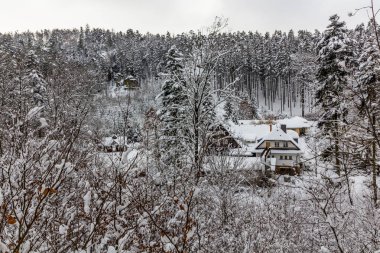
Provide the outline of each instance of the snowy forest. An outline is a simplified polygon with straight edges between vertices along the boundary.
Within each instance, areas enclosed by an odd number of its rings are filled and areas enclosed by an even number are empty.
[[[186,253],[195,252],[341,252],[380,252],[380,95],[380,27],[376,20],[376,11],[372,5],[368,9],[371,17],[366,24],[358,24],[355,29],[348,29],[342,17],[333,14],[325,31],[277,31],[273,33],[245,32],[229,32],[227,19],[217,18],[208,28],[176,34],[143,34],[132,29],[122,32],[86,27],[75,29],[0,34],[0,253],[59,252],[105,252],[109,253],[166,252]],[[229,151],[214,148],[215,132],[222,126],[239,125],[241,121],[270,122],[300,115],[313,124],[301,140],[305,142],[304,170],[296,175],[283,175],[261,169],[259,160]]]

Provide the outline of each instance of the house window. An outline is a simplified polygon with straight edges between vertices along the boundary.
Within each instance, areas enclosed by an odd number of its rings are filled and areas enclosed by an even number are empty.
[[[284,147],[288,147],[288,142],[284,142]]]
[[[292,156],[289,156],[289,160],[292,160]]]
[[[285,160],[287,160],[287,156],[285,156]]]
[[[280,160],[283,160],[283,156],[280,156]]]
[[[279,142],[275,142],[275,147],[279,147]]]

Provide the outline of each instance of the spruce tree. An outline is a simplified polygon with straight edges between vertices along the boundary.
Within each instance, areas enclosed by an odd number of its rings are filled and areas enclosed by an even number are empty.
[[[316,95],[316,104],[321,106],[322,114],[318,126],[330,141],[329,145],[326,149],[326,153],[327,157],[335,156],[335,167],[338,174],[340,174],[339,144],[339,138],[342,128],[342,123],[345,123],[348,111],[344,95],[345,89],[348,84],[349,70],[349,66],[352,60],[353,53],[352,50],[353,41],[347,35],[347,30],[345,26],[345,22],[341,22],[338,15],[334,15],[330,17],[330,22],[321,39],[317,46],[318,54],[318,63],[317,78],[319,85]]]
[[[164,70],[161,74],[165,80],[161,92],[158,97],[160,104],[160,110],[157,112],[162,125],[161,149],[165,151],[165,155],[162,160],[166,165],[175,165],[181,158],[181,154],[184,149],[182,144],[183,140],[182,136],[184,125],[184,117],[186,97],[184,90],[185,82],[183,76],[182,54],[181,54],[174,45],[167,53],[164,65]]]
[[[375,28],[376,23],[371,21],[366,32],[366,36],[362,36],[365,38],[358,48],[361,52],[358,61],[358,65],[359,67],[356,76],[357,83],[354,87],[354,90],[358,96],[360,101],[357,102],[360,117],[361,133],[360,137],[367,146],[368,158],[368,164],[370,164],[372,169],[372,183],[374,204],[377,205],[378,197],[377,191],[378,191],[377,181],[376,177],[378,172],[377,159],[377,151],[380,147],[380,137],[378,131],[378,127],[380,115],[380,111],[378,106],[380,102],[379,96],[377,95],[380,91],[380,55],[379,46],[380,44],[376,37],[376,33],[375,29],[380,29],[377,27]],[[361,120],[363,116],[365,120]]]
[[[44,78],[39,70],[39,60],[37,56],[33,50],[30,50],[27,55],[25,63],[26,67],[26,73],[24,78],[25,80],[28,84],[32,91],[33,98],[35,106],[41,106],[45,104],[46,100],[46,82]]]
[[[229,99],[228,98],[224,105],[224,112],[225,110],[224,119],[227,121],[231,120],[233,123],[237,124],[236,111],[237,111],[233,102]]]
[[[80,27],[80,30],[78,42],[78,51],[83,52],[85,50],[84,41],[84,32],[82,27]]]

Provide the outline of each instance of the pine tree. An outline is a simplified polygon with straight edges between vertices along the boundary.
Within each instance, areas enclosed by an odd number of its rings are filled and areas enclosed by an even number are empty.
[[[316,68],[315,59],[314,55],[306,51],[295,54],[293,62],[293,68],[298,70],[295,75],[295,81],[301,86],[299,87],[300,91],[301,113],[302,118],[305,116],[305,110],[307,93],[311,91],[315,82],[315,72]]]
[[[162,125],[162,141],[161,146],[162,150],[165,150],[166,155],[161,158],[166,165],[175,165],[181,158],[181,153],[185,150],[182,144],[183,140],[182,134],[183,136],[185,105],[187,100],[184,89],[186,84],[183,77],[183,67],[182,62],[183,55],[179,52],[174,45],[168,52],[166,56],[166,60],[164,64],[164,72],[161,74],[165,80],[161,92],[158,97],[160,104],[160,110],[157,112]]]
[[[360,125],[362,129],[358,130],[362,133],[366,133],[366,135],[361,135],[362,142],[366,144],[368,152],[368,165],[371,165],[372,171],[372,183],[374,204],[377,205],[378,195],[377,193],[378,189],[376,178],[378,172],[377,165],[377,151],[380,147],[380,137],[378,131],[378,127],[380,116],[380,111],[378,106],[380,102],[380,99],[378,95],[380,91],[380,53],[379,48],[380,44],[376,37],[376,30],[380,29],[373,26],[377,23],[371,21],[366,32],[366,36],[362,36],[365,38],[358,48],[361,52],[358,62],[359,67],[356,75],[357,85],[354,86],[354,90],[359,100],[357,103],[360,116]],[[363,116],[366,120],[362,120]]]
[[[27,55],[25,64],[26,66],[26,74],[24,78],[32,90],[33,94],[33,99],[36,106],[41,106],[45,104],[46,100],[46,82],[43,77],[39,70],[38,63],[39,65],[39,60],[37,56],[33,50],[30,50]]]
[[[317,78],[319,82],[319,87],[316,94],[316,104],[321,106],[322,114],[318,125],[330,141],[330,146],[325,150],[328,157],[334,156],[335,160],[335,167],[338,174],[340,173],[339,146],[339,138],[342,128],[342,123],[345,123],[348,111],[344,95],[345,89],[348,84],[349,70],[349,66],[351,63],[353,54],[352,49],[353,41],[347,35],[347,30],[345,26],[345,22],[340,22],[337,15],[330,16],[330,23],[325,31],[321,40],[317,45],[318,55],[318,63]]]
[[[83,52],[85,50],[84,41],[84,32],[82,27],[80,27],[80,30],[78,42],[78,51]]]
[[[233,123],[237,124],[238,122],[237,123],[236,113],[236,109],[235,109],[233,104],[232,101],[229,100],[231,99],[227,99],[226,103],[225,101],[224,109],[225,113],[224,115],[224,119],[227,121],[231,120]]]

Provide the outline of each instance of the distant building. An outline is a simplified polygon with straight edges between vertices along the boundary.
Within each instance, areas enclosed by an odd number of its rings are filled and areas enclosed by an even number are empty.
[[[98,145],[98,149],[103,152],[123,152],[127,151],[127,138],[125,137],[118,137],[114,135],[115,136],[104,138],[100,144]]]
[[[279,174],[288,174],[293,175],[301,173],[303,166],[302,159],[305,147],[304,139],[300,139],[300,134],[304,134],[311,127],[311,123],[300,117],[294,117],[294,118],[277,121],[251,120],[239,120],[237,125],[231,121],[225,124],[220,124],[212,130],[212,135],[210,139],[209,151],[213,151],[222,152],[231,156],[248,157],[255,157],[262,165],[262,166]],[[291,122],[290,126],[283,124],[279,124],[279,122]]]
[[[236,149],[241,148],[241,146],[236,140],[224,126],[220,124],[221,125],[214,126],[211,130],[211,135],[208,142],[207,148],[209,153],[218,152],[223,152],[227,151],[231,149]]]
[[[267,135],[260,139],[258,143],[252,151],[255,157],[260,157],[262,162],[266,168],[274,171],[279,174],[288,174],[292,175],[299,174],[301,171],[302,166],[301,159],[304,153],[304,151],[299,147],[298,140],[299,137],[296,131],[291,130],[287,130],[287,125],[282,125],[279,127],[277,127]]]
[[[240,121],[239,119],[238,124],[231,124],[230,123],[229,128],[233,137],[237,140],[244,146],[255,146],[259,139],[268,134],[275,125],[273,125],[272,121],[268,121],[268,123],[263,123],[261,122],[259,123],[255,121]]]
[[[266,122],[262,121],[239,121],[238,124],[234,124],[230,123],[228,127],[232,137],[240,144],[241,148],[230,150],[230,155],[236,156],[255,157],[260,160],[261,164],[267,169],[274,171],[279,174],[288,174],[292,175],[299,174],[303,166],[302,161],[301,162],[304,152],[304,140],[300,140],[298,131],[289,129],[287,125],[283,124],[273,124],[276,122],[270,121]],[[309,129],[304,125],[298,124],[301,130],[302,128]]]
[[[124,85],[126,89],[132,90],[135,89],[139,89],[140,87],[140,85],[138,81],[133,76],[129,76],[123,80],[123,85]]]
[[[311,126],[311,123],[307,120],[304,118],[297,116],[294,117],[284,119],[276,121],[280,124],[282,124],[286,125],[287,130],[292,130],[296,132],[300,135],[305,135]]]

